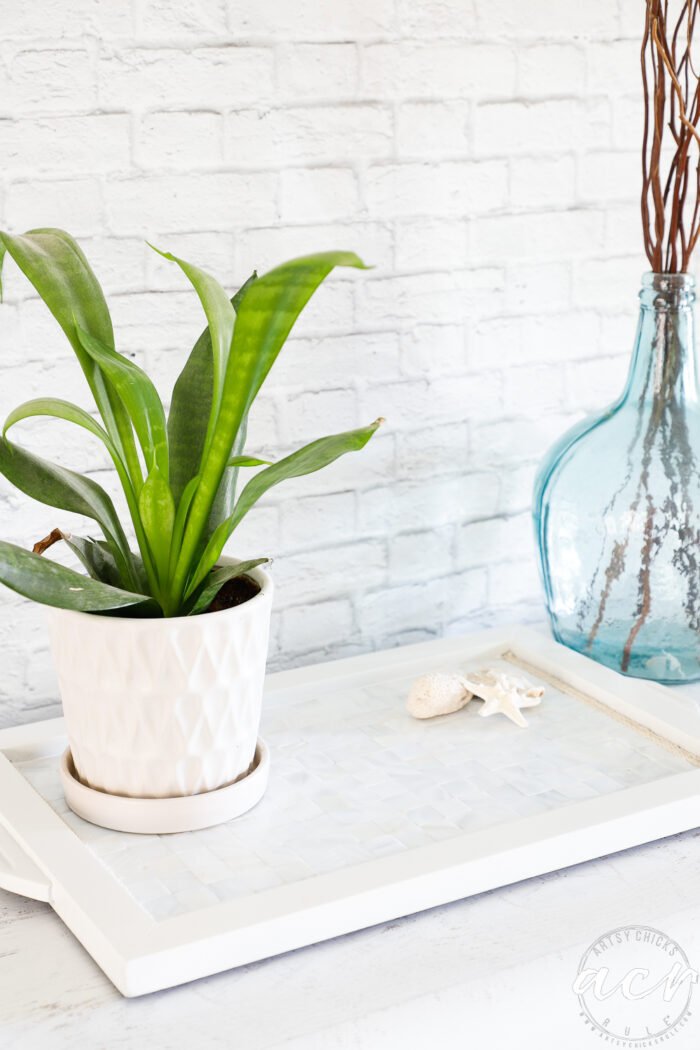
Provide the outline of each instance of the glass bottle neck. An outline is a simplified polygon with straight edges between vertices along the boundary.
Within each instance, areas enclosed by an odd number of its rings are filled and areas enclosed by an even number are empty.
[[[624,396],[642,402],[671,401],[700,402],[694,328],[695,279],[686,274],[650,274],[644,276],[640,293],[640,312],[634,351]]]

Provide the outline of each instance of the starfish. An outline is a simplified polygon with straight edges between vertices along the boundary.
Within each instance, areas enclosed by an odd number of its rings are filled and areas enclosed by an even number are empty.
[[[530,684],[525,679],[488,669],[470,674],[465,683],[475,696],[485,701],[479,713],[481,717],[488,717],[497,713],[502,713],[517,725],[524,728],[529,725],[521,712],[522,708],[538,706],[545,689]]]

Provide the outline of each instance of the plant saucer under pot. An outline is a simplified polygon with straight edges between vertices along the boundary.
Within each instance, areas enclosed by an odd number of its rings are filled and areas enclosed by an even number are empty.
[[[247,573],[260,589],[240,605],[194,616],[146,619],[105,616],[47,607],[51,647],[57,673],[70,745],[61,762],[61,776],[67,803],[78,815],[94,823],[121,831],[159,833],[195,830],[236,817],[259,802],[266,787],[269,763],[266,746],[258,739],[273,589],[272,578],[259,566]]]

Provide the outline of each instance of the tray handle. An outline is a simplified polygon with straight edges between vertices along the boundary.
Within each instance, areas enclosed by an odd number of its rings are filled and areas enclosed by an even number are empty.
[[[51,883],[36,864],[24,851],[7,830],[0,825],[0,888],[38,901],[49,902],[51,897]]]

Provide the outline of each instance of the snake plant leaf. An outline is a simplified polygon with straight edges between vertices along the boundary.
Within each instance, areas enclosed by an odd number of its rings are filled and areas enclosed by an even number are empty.
[[[168,418],[168,433],[170,453],[170,484],[177,504],[186,485],[200,470],[208,425],[211,414],[214,386],[214,356],[210,331],[208,326],[196,342],[174,386]],[[232,512],[233,506],[232,491],[235,487],[235,471],[227,471],[222,480],[213,517],[218,513],[218,521]],[[249,288],[258,277],[254,272],[229,302],[235,311]]]
[[[225,583],[247,573],[262,564],[268,563],[271,559],[265,558],[260,558],[239,563],[235,565],[226,565],[209,573],[208,579],[204,582],[187,615],[194,615],[205,611],[209,606]]]
[[[113,329],[106,301],[101,288],[81,249],[72,237],[60,229],[43,228],[33,230],[16,237],[0,231],[0,241],[46,304],[68,337],[88,377],[92,377],[96,371],[94,364],[82,354],[76,331],[76,322],[109,345],[113,343]]]
[[[213,503],[240,427],[302,309],[325,278],[337,266],[366,268],[358,256],[350,252],[328,252],[301,257],[281,265],[256,280],[244,295],[237,312],[232,345],[226,373],[221,407],[201,481],[193,501],[173,582],[176,589],[186,585],[186,579],[206,526]]]
[[[135,492],[126,467],[107,432],[82,408],[64,400],[51,398],[38,398],[25,403],[12,411],[5,422],[3,437],[11,426],[20,420],[34,416],[48,416],[65,420],[83,427],[98,437],[105,445],[110,454],[119,475],[139,539],[141,531]],[[139,587],[140,579],[137,569],[137,557],[130,551],[126,560],[127,574],[122,582],[128,587]]]
[[[207,320],[213,370],[212,394],[204,447],[205,455],[221,401],[224,377],[230,350],[236,313],[233,306],[225,290],[216,279],[198,267],[168,252],[163,252],[150,245],[161,256],[176,263],[182,270],[193,286],[200,300]]]
[[[368,426],[318,439],[258,473],[244,486],[232,515],[219,525],[208,542],[186,592],[191,594],[199,585],[219,559],[226,541],[243,518],[263,494],[281,481],[315,472],[324,468],[346,453],[359,450],[364,447],[384,420],[379,419]]]
[[[227,464],[222,475],[205,527],[200,538],[198,549],[202,548],[221,520],[226,518],[233,512],[238,484],[239,466]],[[244,450],[247,436],[248,420],[247,414],[241,422],[231,450],[232,458],[236,459]]]
[[[179,503],[186,485],[199,473],[207,424],[211,409],[213,386],[213,365],[210,335],[207,327],[198,339],[174,385],[167,424],[168,430],[170,465],[169,479],[175,501]]]
[[[33,230],[21,236],[11,236],[0,231],[0,241],[3,251],[9,254],[36,290],[65,333],[81,366],[109,433],[132,474],[136,476],[140,468],[130,423],[118,394],[92,357],[85,352],[77,333],[77,324],[109,347],[115,346],[112,323],[102,289],[85,256],[75,240],[62,229],[43,228]]]
[[[130,563],[132,570],[131,580],[127,583],[121,584],[125,589],[148,595],[152,594],[148,575],[142,558],[139,553],[130,550]],[[111,552],[108,544],[104,541],[90,537],[89,542],[101,550],[103,554],[111,556]]]
[[[23,403],[11,412],[6,419],[3,429],[3,438],[11,426],[23,419],[38,416],[47,416],[64,420],[80,426],[94,434],[105,444],[113,459],[118,458],[118,454],[108,434],[87,411],[76,405],[63,399],[51,398],[37,398]]]
[[[169,485],[156,465],[149,472],[139,495],[139,511],[150,549],[161,585],[165,585],[167,581],[172,537],[175,518],[175,505]]]
[[[116,613],[127,610],[129,615],[157,615],[160,607],[153,598],[121,589],[91,578],[12,544],[0,540],[0,582],[21,595],[46,605],[84,612]]]
[[[65,544],[77,557],[92,578],[116,587],[124,588],[124,584],[116,562],[108,546],[92,539],[76,536],[72,534],[61,532],[61,536]]]
[[[126,467],[106,431],[82,408],[64,400],[51,398],[39,398],[25,403],[10,413],[5,423],[4,434],[14,424],[22,419],[38,415],[45,415],[69,421],[81,426],[100,438],[108,449],[117,470],[132,517],[139,545],[143,549],[148,545],[139,514],[136,493]],[[128,549],[124,550],[125,541],[120,545],[121,553],[118,558],[124,586],[140,589],[143,582],[143,572],[155,579],[154,573],[150,564],[146,567],[143,560]]]
[[[0,471],[12,485],[32,498],[47,505],[69,512],[84,515],[98,522],[125,579],[129,579],[133,574],[130,568],[131,552],[111,498],[99,484],[88,478],[33,454],[4,439],[0,443]]]
[[[227,466],[224,471],[215,496],[203,534],[200,540],[200,547],[206,541],[220,521],[228,517],[233,510],[236,496],[239,470],[238,466]],[[237,433],[232,446],[231,452],[234,457],[243,453],[247,435],[248,421],[247,414],[243,419]],[[255,270],[232,298],[231,302],[237,314],[241,303],[248,290],[259,277]]]
[[[335,251],[301,257],[278,266],[254,282],[243,297],[238,309],[225,385],[225,394],[230,400],[234,384],[241,387],[246,398],[245,408],[241,415],[246,414],[302,310],[318,287],[334,268],[339,266],[366,269],[365,265],[355,253]]]
[[[345,454],[362,449],[385,420],[381,418],[365,427],[321,438],[305,446],[256,474],[246,485],[242,491],[230,522],[231,533],[260,497],[272,487],[284,480],[305,475],[321,470]]]
[[[272,462],[271,461],[249,456],[235,456],[226,464],[230,467],[254,467],[268,465]]]
[[[218,561],[229,536],[231,518],[229,517],[217,525],[207,542],[201,554],[196,560],[196,564],[189,577],[185,582],[184,598],[188,599],[194,594]]]
[[[187,484],[177,505],[172,533],[169,570],[167,576],[171,577],[175,567],[176,558],[179,551],[183,536],[190,505],[199,482],[199,475],[195,475]]]
[[[107,583],[146,595],[150,593],[149,582],[142,559],[137,553],[131,552],[132,577],[135,581],[135,587],[128,581],[123,581],[118,564],[108,544],[104,541],[88,537],[80,537],[65,532],[63,539],[93,577]]]
[[[77,329],[78,337],[84,349],[99,365],[117,390],[126,408],[140,443],[148,471],[155,466],[167,482],[169,469],[167,429],[165,414],[161,400],[153,383],[144,371],[132,361],[105,344],[78,325]]]

